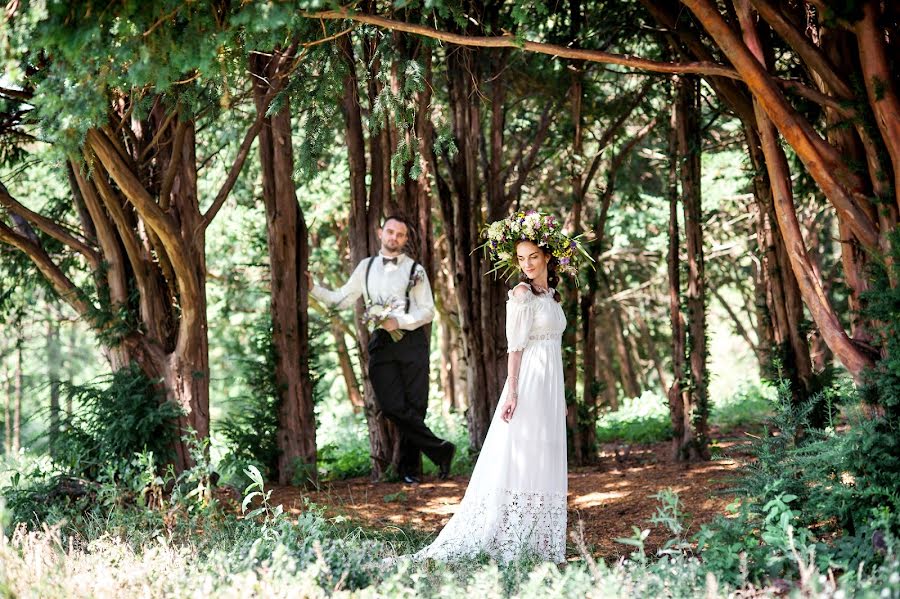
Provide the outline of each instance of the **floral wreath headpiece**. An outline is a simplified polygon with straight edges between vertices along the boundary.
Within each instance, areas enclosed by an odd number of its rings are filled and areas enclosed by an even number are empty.
[[[578,268],[578,262],[584,260],[594,262],[580,241],[581,235],[570,237],[563,233],[562,224],[552,215],[543,214],[535,210],[518,212],[504,219],[493,222],[484,229],[483,236],[487,239],[481,247],[494,266],[490,273],[501,271],[507,280],[517,272],[516,243],[525,240],[532,241],[540,247],[548,250],[557,260],[557,271],[576,277]]]

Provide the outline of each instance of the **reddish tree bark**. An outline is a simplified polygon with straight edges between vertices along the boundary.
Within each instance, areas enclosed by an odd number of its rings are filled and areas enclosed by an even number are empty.
[[[878,226],[865,211],[865,195],[860,188],[860,181],[843,161],[837,150],[822,140],[807,122],[789,105],[765,68],[762,47],[749,15],[749,7],[744,2],[737,2],[745,36],[743,42],[708,0],[683,0],[739,72],[754,96],[756,118],[773,190],[776,212],[789,255],[804,300],[829,347],[855,377],[873,364],[872,358],[852,342],[844,330],[814,273],[796,216],[789,187],[789,169],[776,136],[781,132],[836,210],[840,221],[846,225],[867,249],[876,250],[880,247]]]
[[[279,451],[277,469],[272,475],[279,484],[288,484],[299,478],[314,483],[317,477],[316,458],[316,433],[312,383],[309,370],[308,291],[303,273],[308,269],[309,247],[306,227],[302,211],[297,201],[293,177],[294,165],[291,135],[291,110],[289,100],[284,99],[278,112],[264,120],[258,139],[267,227],[268,250],[271,274],[270,306],[275,354],[275,379],[280,395],[276,440]],[[265,112],[267,94],[271,91],[269,83],[277,74],[274,69],[282,54],[278,50],[269,55],[257,54],[250,58],[255,100],[258,112]]]
[[[668,391],[668,400],[673,431],[672,456],[676,461],[681,458],[685,437],[689,435],[690,422],[685,419],[692,398],[684,385],[688,375],[686,333],[685,325],[681,304],[680,228],[678,222],[678,170],[677,155],[678,145],[677,136],[678,118],[676,105],[672,111],[669,145],[670,162],[667,181],[669,208],[668,244],[667,261],[670,323],[672,330],[672,350],[673,382]]]
[[[0,184],[0,203],[16,218],[21,218],[81,256],[92,273],[102,305],[94,305],[45,251],[38,237],[23,234],[0,221],[0,241],[24,251],[53,288],[105,342],[105,352],[114,370],[135,362],[148,378],[160,381],[161,398],[176,402],[185,413],[177,421],[178,438],[173,444],[173,464],[178,472],[192,465],[189,433],[205,439],[209,432],[209,376],[205,284],[205,230],[227,198],[239,174],[264,116],[261,112],[245,134],[227,176],[205,213],[199,210],[194,123],[176,110],[166,110],[162,97],[153,98],[148,115],[142,121],[134,118],[129,103],[137,100],[128,96],[112,100],[108,125],[88,130],[82,152],[90,170],[82,170],[81,158],[73,156],[68,178],[81,221],[78,233],[27,209]],[[282,62],[279,72],[290,67]]]

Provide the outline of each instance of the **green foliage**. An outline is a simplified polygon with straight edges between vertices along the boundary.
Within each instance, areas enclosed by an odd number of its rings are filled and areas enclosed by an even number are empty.
[[[598,443],[608,443],[618,441],[630,443],[645,443],[656,442],[670,439],[673,433],[669,415],[664,403],[659,396],[648,392],[638,398],[628,398],[623,401],[617,411],[603,413],[598,421],[597,434]]]
[[[250,465],[257,465],[266,477],[276,471],[279,452],[277,445],[278,416],[281,399],[275,376],[276,355],[272,335],[270,320],[267,316],[254,324],[250,340],[251,352],[238,361],[237,378],[242,378],[249,394],[230,400],[230,411],[217,427],[228,443],[229,451],[222,461],[222,467],[227,470],[236,468],[240,470]]]
[[[148,378],[136,365],[132,364],[98,380],[84,385],[61,384],[61,394],[78,407],[70,414],[60,414],[61,429],[57,437],[51,440],[51,454],[64,472],[96,480],[106,468],[130,461],[135,453],[149,452],[162,461],[169,460],[176,431],[176,420],[182,413],[179,406],[161,398],[157,382]]]
[[[320,446],[317,457],[317,461],[320,477],[324,480],[334,480],[366,476],[371,472],[371,462],[368,436],[364,420],[360,417],[350,429],[345,431],[341,439],[326,443]]]
[[[740,503],[730,508],[736,517],[717,519],[697,536],[698,547],[712,571],[736,583],[747,577],[754,581],[783,575],[793,567],[797,552],[816,558],[820,567],[835,567],[850,571],[885,560],[885,539],[896,538],[899,529],[900,497],[897,476],[887,477],[895,458],[881,454],[877,441],[877,420],[866,418],[859,412],[853,388],[846,381],[822,393],[797,406],[786,380],[778,385],[778,407],[764,433],[747,446],[752,458],[742,469],[733,490],[739,495]],[[831,424],[825,429],[812,429],[809,418],[816,405],[836,401],[844,402],[849,424],[848,430],[838,430]]]
[[[278,526],[284,518],[283,505],[272,506],[270,502],[272,490],[266,490],[261,472],[255,466],[251,465],[245,470],[245,474],[251,481],[244,491],[244,497],[241,504],[241,511],[245,518],[250,519],[262,517],[263,524],[262,533],[264,537],[273,533],[273,529]],[[259,506],[248,512],[248,507],[257,497]]]
[[[672,435],[671,419],[665,400],[657,394],[648,391],[639,398],[626,398],[617,411],[603,412],[597,424],[597,438],[600,443],[622,442],[631,443],[650,443],[668,440]],[[742,383],[732,395],[713,401],[710,418],[710,425],[724,433],[739,429],[757,430],[773,410],[774,388],[763,383]]]
[[[241,479],[247,467],[258,467],[266,478],[271,478],[277,471],[280,451],[277,444],[277,434],[281,401],[281,390],[276,380],[276,355],[270,316],[267,312],[250,326],[249,347],[241,357],[235,360],[238,365],[235,377],[247,392],[229,400],[229,413],[217,424],[217,429],[227,441],[228,451],[218,465],[228,474],[241,474],[235,478]],[[324,323],[314,317],[309,323],[310,347],[310,377],[314,392],[314,402],[321,395],[315,390],[321,377]],[[299,485],[305,482],[305,465],[295,464],[295,477]]]
[[[900,403],[900,290],[892,286],[885,264],[874,267],[864,315],[870,322],[882,323],[879,332],[886,356],[864,375],[865,383],[858,393],[847,380],[839,380],[798,405],[786,380],[778,384],[778,409],[770,422],[771,429],[748,446],[753,458],[743,471],[735,488],[741,499],[734,519],[721,518],[698,535],[698,545],[710,569],[732,581],[783,575],[800,553],[806,561],[816,560],[821,568],[836,567],[854,577],[866,567],[892,560],[891,548],[900,533]],[[893,279],[900,275],[900,232],[891,235]],[[838,428],[833,419],[840,407],[846,422]],[[815,411],[825,414],[825,423],[810,422]],[[733,556],[742,555],[739,564]]]
[[[896,282],[900,274],[900,228],[891,233],[889,240],[892,248],[890,264],[875,264],[872,269],[871,288],[863,297],[867,304],[864,315],[873,321],[883,323],[883,328],[879,331],[884,350],[885,356],[866,377],[866,383],[862,389],[862,397],[864,401],[883,408],[883,424],[888,428],[896,429],[896,425],[900,423],[900,286],[891,284],[891,277]],[[893,454],[900,457],[900,451]]]
[[[389,565],[382,560],[415,551],[431,540],[428,535],[391,527],[381,530],[368,529],[342,518],[326,519],[320,507],[304,501],[295,517],[272,505],[260,471],[250,471],[244,506],[257,502],[262,511],[242,517],[213,509],[203,512],[182,511],[175,503],[155,509],[129,500],[127,487],[110,485],[106,501],[60,510],[57,526],[7,533],[0,540],[0,562],[4,567],[0,590],[17,595],[37,594],[48,597],[77,597],[107,594],[151,597],[224,592],[244,596],[284,596],[284,588],[302,596],[392,596],[439,597],[475,595],[482,597],[656,597],[730,596],[739,591],[759,593],[761,587],[739,577],[734,583],[711,568],[716,563],[709,551],[699,560],[684,543],[685,515],[675,492],[659,493],[660,506],[651,523],[665,528],[672,537],[656,558],[641,551],[647,530],[636,529],[636,556],[609,565],[593,560],[576,529],[575,540],[579,551],[563,569],[525,557],[502,568],[483,556],[452,565],[434,563],[412,564],[401,560]],[[888,543],[885,564],[865,571],[826,576],[809,558],[808,549],[789,531],[781,537],[765,537],[775,543],[785,542],[792,559],[784,562],[784,575],[799,596],[834,596],[836,591],[859,597],[893,597],[900,594],[897,557]],[[767,509],[772,529],[782,526],[791,501],[784,496],[782,504]],[[8,519],[0,506],[0,522]],[[770,549],[760,544],[760,555]],[[749,541],[742,547],[754,549]],[[42,568],[32,567],[37,559]]]
[[[722,433],[728,433],[737,429],[756,430],[761,429],[765,422],[774,412],[776,393],[775,387],[764,382],[751,383],[745,382],[739,385],[732,395],[718,401],[714,401],[710,416],[710,424]]]

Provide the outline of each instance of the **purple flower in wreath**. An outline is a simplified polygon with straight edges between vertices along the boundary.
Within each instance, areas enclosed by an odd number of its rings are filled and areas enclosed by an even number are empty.
[[[565,258],[560,258],[559,262],[563,265],[568,265],[570,261],[571,260],[567,257],[563,257]]]

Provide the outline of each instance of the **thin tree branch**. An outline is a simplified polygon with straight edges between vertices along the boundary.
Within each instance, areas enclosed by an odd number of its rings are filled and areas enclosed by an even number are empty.
[[[293,56],[299,44],[295,41],[281,56],[279,62],[274,71],[273,80],[269,82],[270,88],[264,99],[253,123],[246,133],[224,183],[209,208],[199,221],[198,230],[207,228],[221,208],[235,184],[253,143],[264,123],[268,109],[277,94],[284,88],[287,74],[294,68],[301,58]],[[282,71],[282,67],[287,61],[293,59],[292,65],[286,71]]]
[[[92,269],[100,268],[101,259],[99,254],[85,242],[75,237],[57,223],[27,208],[10,195],[4,184],[0,183],[0,203],[9,210],[32,223],[45,233],[80,253],[86,258]]]
[[[623,123],[634,111],[649,91],[653,83],[647,82],[640,91],[614,121],[604,131],[598,143],[598,150],[584,179],[581,192],[582,198],[586,195],[592,181],[599,167],[604,150]]]
[[[157,145],[161,137],[172,120],[180,112],[176,109],[168,114],[160,127],[159,126],[153,137],[140,153],[138,157],[138,162],[143,162],[146,158],[151,149]]]
[[[470,36],[441,31],[430,27],[407,23],[375,15],[353,13],[346,9],[302,14],[308,18],[328,20],[340,20],[345,19],[423,36],[463,46],[498,48],[514,48],[564,58],[636,67],[648,71],[674,74],[689,73],[740,79],[739,75],[733,68],[712,62],[672,63],[614,54],[602,51],[580,49],[538,42],[524,41],[511,34],[499,36]]]
[[[161,185],[159,201],[160,206],[163,211],[167,211],[169,204],[169,198],[179,166],[184,142],[188,127],[186,121],[180,121],[176,125],[171,154]],[[157,135],[163,131],[160,130]]]
[[[715,287],[710,287],[711,292],[732,320],[738,333],[747,343],[754,352],[759,356],[759,348],[752,340],[747,330],[727,301]]]
[[[552,119],[552,113],[556,106],[555,104],[550,104],[545,109],[543,113],[535,136],[527,154],[521,157],[517,169],[517,177],[504,198],[503,212],[507,212],[512,202],[518,198],[525,181],[532,169],[537,155],[547,136]]]
[[[807,64],[817,73],[833,92],[843,99],[849,99],[853,97],[853,92],[838,74],[828,57],[791,23],[780,9],[768,0],[750,0],[757,12],[772,28],[779,35],[794,49],[803,61]]]
[[[72,306],[78,313],[90,321],[89,315],[92,310],[92,306],[84,300],[81,292],[53,261],[44,249],[38,244],[24,236],[17,233],[0,220],[0,241],[17,248],[28,256],[62,299]]]
[[[856,111],[844,104],[841,100],[828,95],[805,85],[797,81],[785,79],[781,79],[775,78],[776,82],[785,90],[810,100],[824,107],[831,108],[843,116],[849,119],[854,119],[857,115]]]

